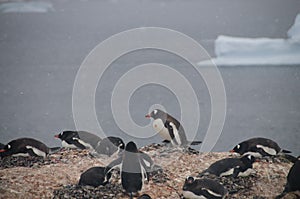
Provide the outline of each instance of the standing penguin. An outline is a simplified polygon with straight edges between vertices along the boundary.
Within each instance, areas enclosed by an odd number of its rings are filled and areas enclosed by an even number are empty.
[[[183,126],[175,118],[161,110],[157,109],[156,109],[151,112],[151,113],[146,115],[145,117],[148,118],[152,118],[154,119],[153,123],[153,127],[156,132],[166,141],[170,141],[171,142],[173,146],[180,146],[197,145],[203,142],[199,141],[197,141],[191,142],[187,141],[186,135]]]
[[[202,179],[195,179],[192,177],[187,177],[184,184],[183,189],[183,194],[184,198],[189,199],[194,199],[201,198],[206,199],[204,198],[211,199],[221,199],[225,198],[228,194],[228,191],[219,183],[213,180],[204,178]]]
[[[251,155],[246,155],[240,158],[226,158],[215,162],[209,166],[210,167],[198,175],[200,176],[204,175],[207,173],[222,177],[223,176],[232,176],[235,178],[239,176],[247,176],[254,172],[252,164],[255,162],[255,157]]]
[[[283,193],[276,197],[276,199],[278,198],[282,198],[285,195],[290,192],[296,191],[300,191],[300,157],[299,155],[298,159],[291,168],[287,176],[287,182],[284,190]]]
[[[105,170],[105,174],[108,174],[111,170],[116,168],[117,167],[121,168],[120,169],[122,187],[125,189],[126,192],[130,194],[130,195],[132,199],[133,194],[136,193],[142,189],[144,181],[148,180],[147,167],[144,161],[143,162],[143,157],[137,148],[136,144],[135,143],[131,141],[126,145],[125,150],[121,156],[117,159],[113,161],[107,166]]]
[[[54,136],[55,138],[59,138],[62,142],[62,146],[66,148],[70,148],[89,149],[94,149],[96,148],[99,141],[101,141],[101,138],[94,134],[84,131],[63,131],[63,132]]]
[[[0,149],[0,157],[13,156],[40,156],[45,158],[48,154],[50,154],[54,153],[60,149],[60,147],[49,148],[43,143],[35,139],[31,138],[21,138],[10,141],[8,144],[5,145],[3,149]]]
[[[291,153],[290,151],[282,149],[279,146],[276,142],[270,139],[258,137],[256,138],[252,138],[242,142],[236,145],[230,152],[233,152],[241,154],[239,155],[250,154],[256,157],[273,156],[277,155],[280,153]]]

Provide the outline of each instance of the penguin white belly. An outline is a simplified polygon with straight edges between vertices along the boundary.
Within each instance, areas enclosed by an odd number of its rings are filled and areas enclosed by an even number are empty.
[[[224,176],[228,176],[233,174],[234,172],[234,168],[231,168],[231,169],[227,171],[220,174],[220,177]]]
[[[160,119],[155,119],[153,122],[153,127],[156,132],[159,133],[159,134],[163,139],[171,141],[171,138],[168,130],[164,125],[163,121]]]
[[[67,148],[78,148],[73,144],[69,144],[65,141],[62,141],[62,147]]]
[[[259,148],[263,149],[263,151],[270,155],[271,155],[275,156],[277,153],[275,149],[265,146],[261,145],[256,145],[257,148]]]
[[[258,152],[247,152],[243,155],[251,155],[257,158],[261,158],[263,156]]]
[[[240,177],[245,177],[251,175],[253,173],[255,173],[255,170],[250,168],[246,170],[247,171],[241,172],[237,175]]]
[[[31,156],[27,153],[16,153],[18,154],[14,154],[11,156],[16,157],[27,157]]]
[[[45,158],[46,157],[46,153],[32,146],[26,146],[27,149],[32,149],[32,150],[37,156],[41,156]]]
[[[185,198],[190,199],[206,199],[206,197],[205,197],[201,195],[202,196],[197,195],[190,191],[183,191],[182,193]]]
[[[205,190],[210,194],[217,197],[221,197],[223,196],[219,194],[212,191],[208,189],[203,189]]]

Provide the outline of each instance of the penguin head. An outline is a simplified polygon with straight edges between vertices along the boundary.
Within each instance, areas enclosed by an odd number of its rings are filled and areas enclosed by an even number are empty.
[[[125,148],[125,151],[134,153],[138,153],[138,150],[136,144],[134,142],[130,141],[129,144],[128,142]]]
[[[183,190],[189,190],[189,189],[193,184],[195,180],[193,177],[189,176],[188,176],[185,181],[183,188]]]
[[[241,154],[244,154],[247,148],[247,144],[244,142],[238,144],[231,150],[229,151],[232,152],[233,154],[233,152]]]
[[[62,140],[65,140],[72,137],[78,137],[75,131],[63,131],[63,132],[54,136],[56,138],[58,138]]]
[[[0,148],[0,153],[6,152],[10,150],[11,148],[11,146],[12,145],[9,144],[5,145],[1,150]]]
[[[246,155],[243,155],[245,156],[241,157],[242,162],[247,165],[247,164],[251,164],[252,165],[255,161],[256,163],[256,158],[252,155],[248,155],[250,154]]]
[[[159,109],[154,109],[151,113],[146,115],[145,117],[148,118],[153,118],[154,120],[159,118],[161,119],[166,118],[166,116],[167,114],[163,111]]]
[[[125,147],[125,145],[122,139],[117,137],[108,137],[113,144],[119,148],[122,149],[126,148]]]

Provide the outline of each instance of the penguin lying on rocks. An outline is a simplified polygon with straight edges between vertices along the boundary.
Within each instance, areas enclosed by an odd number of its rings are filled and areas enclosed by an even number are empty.
[[[86,185],[90,186],[97,187],[101,185],[106,185],[108,182],[111,176],[111,173],[108,173],[106,177],[105,179],[105,177],[104,170],[105,172],[105,167],[91,167],[83,173],[81,174],[80,179],[78,184],[82,186],[86,186]]]
[[[59,138],[62,142],[62,146],[66,148],[70,148],[87,149],[94,149],[96,148],[99,141],[101,141],[101,138],[94,134],[88,132],[82,131],[63,131],[63,132],[54,136],[55,138]]]
[[[284,197],[287,193],[296,191],[300,191],[300,156],[298,156],[298,160],[294,163],[289,172],[287,176],[287,183],[286,183],[284,191],[278,196],[275,198],[278,199]]]
[[[50,148],[48,147],[43,143],[35,139],[31,138],[21,138],[10,141],[8,144],[5,145],[3,149],[0,149],[0,157],[13,156],[40,156],[45,158],[48,154],[51,154],[56,152],[60,150],[60,147],[56,147]]]
[[[225,187],[218,182],[210,179],[204,179],[206,178],[200,179],[196,179],[193,177],[187,177],[184,184],[182,193],[184,198],[189,199],[194,199],[201,198],[206,199],[204,198],[211,199],[221,199],[225,198],[228,194],[228,192]]]
[[[290,151],[282,149],[279,146],[276,142],[270,139],[258,137],[256,138],[252,138],[244,141],[236,145],[230,152],[233,152],[241,154],[239,155],[250,154],[256,157],[275,156],[281,153],[291,153]]]
[[[164,139],[164,142],[171,142],[173,146],[181,146],[185,147],[191,145],[197,145],[203,142],[199,141],[193,141],[191,142],[187,141],[186,135],[183,126],[175,118],[161,110],[157,109],[156,109],[151,112],[151,113],[146,115],[145,117],[148,118],[152,118],[154,119],[153,123],[153,127],[156,132]]]
[[[149,180],[147,171],[153,162],[148,159],[148,157],[151,159],[149,156],[144,153],[141,153],[134,142],[130,142],[125,146],[125,150],[120,156],[120,157],[113,161],[106,167],[105,172],[106,175],[114,169],[118,167],[120,170],[121,180],[122,186],[125,190],[130,196],[132,198],[134,194],[141,190],[143,186],[145,180]],[[148,165],[146,164],[149,163]]]
[[[118,137],[117,137],[110,136],[103,139],[98,143],[96,149],[95,147],[95,151],[99,154],[103,154],[105,155],[112,156],[113,154],[117,154],[122,150],[124,150],[125,146],[125,145],[122,139]]]
[[[210,167],[198,175],[202,176],[206,174],[211,174],[222,177],[223,176],[231,176],[235,178],[241,176],[245,177],[255,172],[252,165],[256,161],[254,156],[250,155],[246,155],[240,158],[226,158],[215,162],[209,166]]]

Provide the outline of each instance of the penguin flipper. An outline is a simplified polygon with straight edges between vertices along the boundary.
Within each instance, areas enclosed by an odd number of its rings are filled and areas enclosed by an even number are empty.
[[[148,167],[150,171],[153,167],[154,165],[154,163],[150,156],[143,152],[140,152],[140,154],[141,158],[147,169],[148,171]],[[148,164],[150,165],[146,165],[146,163]]]
[[[202,141],[194,141],[190,142],[190,145],[198,145],[202,143]]]
[[[288,150],[283,149],[282,148],[281,153],[292,153],[292,152]]]
[[[110,173],[113,169],[120,168],[121,168],[122,160],[123,160],[122,156],[114,160],[107,166],[106,167],[104,171],[105,177],[106,177],[108,173]]]
[[[84,150],[82,149],[86,149],[87,148],[78,141],[79,139],[80,138],[73,137],[69,139],[64,140],[69,144],[72,144],[76,146],[78,148]]]
[[[287,154],[283,154],[283,157],[293,163],[295,163],[298,159],[298,158],[292,155]]]
[[[172,126],[169,124],[171,123],[165,122],[165,126],[168,130],[169,134],[171,138],[170,142],[174,145],[177,145],[178,144],[175,137],[174,133],[173,129],[174,130]]]

